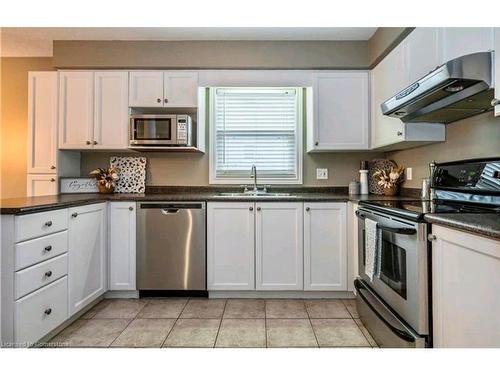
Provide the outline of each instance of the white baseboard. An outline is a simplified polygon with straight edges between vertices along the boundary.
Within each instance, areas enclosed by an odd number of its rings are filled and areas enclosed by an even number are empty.
[[[303,299],[351,299],[355,298],[354,293],[347,291],[343,291],[335,292],[331,291],[327,292],[321,291],[209,291],[209,298],[215,299],[218,298],[275,298],[282,299],[280,298]]]
[[[134,299],[138,299],[139,297],[139,291],[135,290],[136,291],[110,291],[106,292],[104,298],[109,299],[125,298]]]

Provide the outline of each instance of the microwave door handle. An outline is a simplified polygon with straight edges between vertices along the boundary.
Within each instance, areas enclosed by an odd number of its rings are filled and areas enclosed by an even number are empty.
[[[380,314],[362,293],[361,290],[366,288],[359,280],[355,280],[354,283],[355,288],[358,294],[372,311],[396,336],[408,342],[415,342],[415,337],[414,337],[406,332],[399,329],[393,326],[386,319],[382,314]]]
[[[378,228],[383,231],[389,232],[402,235],[413,235],[417,232],[415,228],[405,228],[391,227],[378,224],[377,223],[377,228]],[[357,217],[361,219],[362,220],[366,219],[366,216],[358,211],[355,212],[355,213]]]

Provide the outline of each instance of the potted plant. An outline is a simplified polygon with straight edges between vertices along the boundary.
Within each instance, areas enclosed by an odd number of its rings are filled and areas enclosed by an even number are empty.
[[[378,185],[382,186],[384,190],[384,195],[393,196],[397,195],[399,192],[399,185],[403,182],[404,178],[404,167],[392,167],[389,169],[380,169],[376,171],[373,175],[377,180]]]
[[[89,176],[96,178],[98,188],[100,193],[104,193],[108,194],[113,193],[116,185],[116,181],[120,178],[118,174],[119,170],[112,167],[107,169],[99,168],[94,170],[90,172]]]

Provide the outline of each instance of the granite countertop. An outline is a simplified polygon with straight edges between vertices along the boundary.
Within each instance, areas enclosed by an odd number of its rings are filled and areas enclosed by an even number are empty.
[[[495,239],[500,239],[500,213],[483,213],[479,214],[469,213],[437,213],[433,214],[425,214],[424,218],[428,222],[460,230],[465,231]]]

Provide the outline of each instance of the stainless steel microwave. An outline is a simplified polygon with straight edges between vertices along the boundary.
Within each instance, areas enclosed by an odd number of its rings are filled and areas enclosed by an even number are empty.
[[[150,146],[191,146],[192,120],[191,115],[181,114],[143,114],[141,115],[134,115],[130,116],[130,140],[129,144],[131,147]]]

